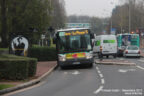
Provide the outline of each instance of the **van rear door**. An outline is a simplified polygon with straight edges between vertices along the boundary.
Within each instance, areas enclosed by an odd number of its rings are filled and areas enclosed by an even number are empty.
[[[105,40],[103,40],[103,54],[107,54],[116,53],[117,51],[117,45],[116,40],[112,39],[107,40],[109,39]]]

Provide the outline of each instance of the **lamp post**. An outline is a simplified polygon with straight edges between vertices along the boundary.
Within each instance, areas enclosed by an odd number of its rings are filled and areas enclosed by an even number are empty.
[[[113,25],[112,19],[112,15],[111,18],[111,28],[110,26],[111,30],[110,30],[111,32],[113,27],[112,23]]]
[[[129,1],[129,34],[131,31],[131,5],[130,7],[131,3],[130,5],[130,0]]]

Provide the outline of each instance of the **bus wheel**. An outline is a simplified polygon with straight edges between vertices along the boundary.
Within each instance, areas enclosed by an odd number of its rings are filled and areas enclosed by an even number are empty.
[[[98,53],[98,58],[103,58],[103,55],[100,53]]]
[[[100,54],[98,54],[98,58],[101,58]]]
[[[118,56],[116,54],[112,56],[115,58]]]
[[[90,68],[94,67],[93,66],[93,63],[91,63],[87,66]]]
[[[66,67],[64,66],[60,66],[61,69],[66,69]]]

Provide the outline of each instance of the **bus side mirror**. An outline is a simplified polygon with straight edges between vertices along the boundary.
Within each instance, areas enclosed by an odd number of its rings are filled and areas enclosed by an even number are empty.
[[[94,33],[92,33],[90,34],[92,39],[94,39]]]

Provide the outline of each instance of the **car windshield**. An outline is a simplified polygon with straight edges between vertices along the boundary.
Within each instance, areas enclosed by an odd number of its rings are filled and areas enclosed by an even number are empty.
[[[138,47],[136,46],[130,46],[126,49],[131,50],[138,50]]]
[[[68,52],[83,51],[87,51],[92,49],[90,39],[90,35],[86,34],[87,35],[83,35],[69,36],[60,36],[59,45],[59,52],[62,53],[60,52],[64,53],[62,52]]]

